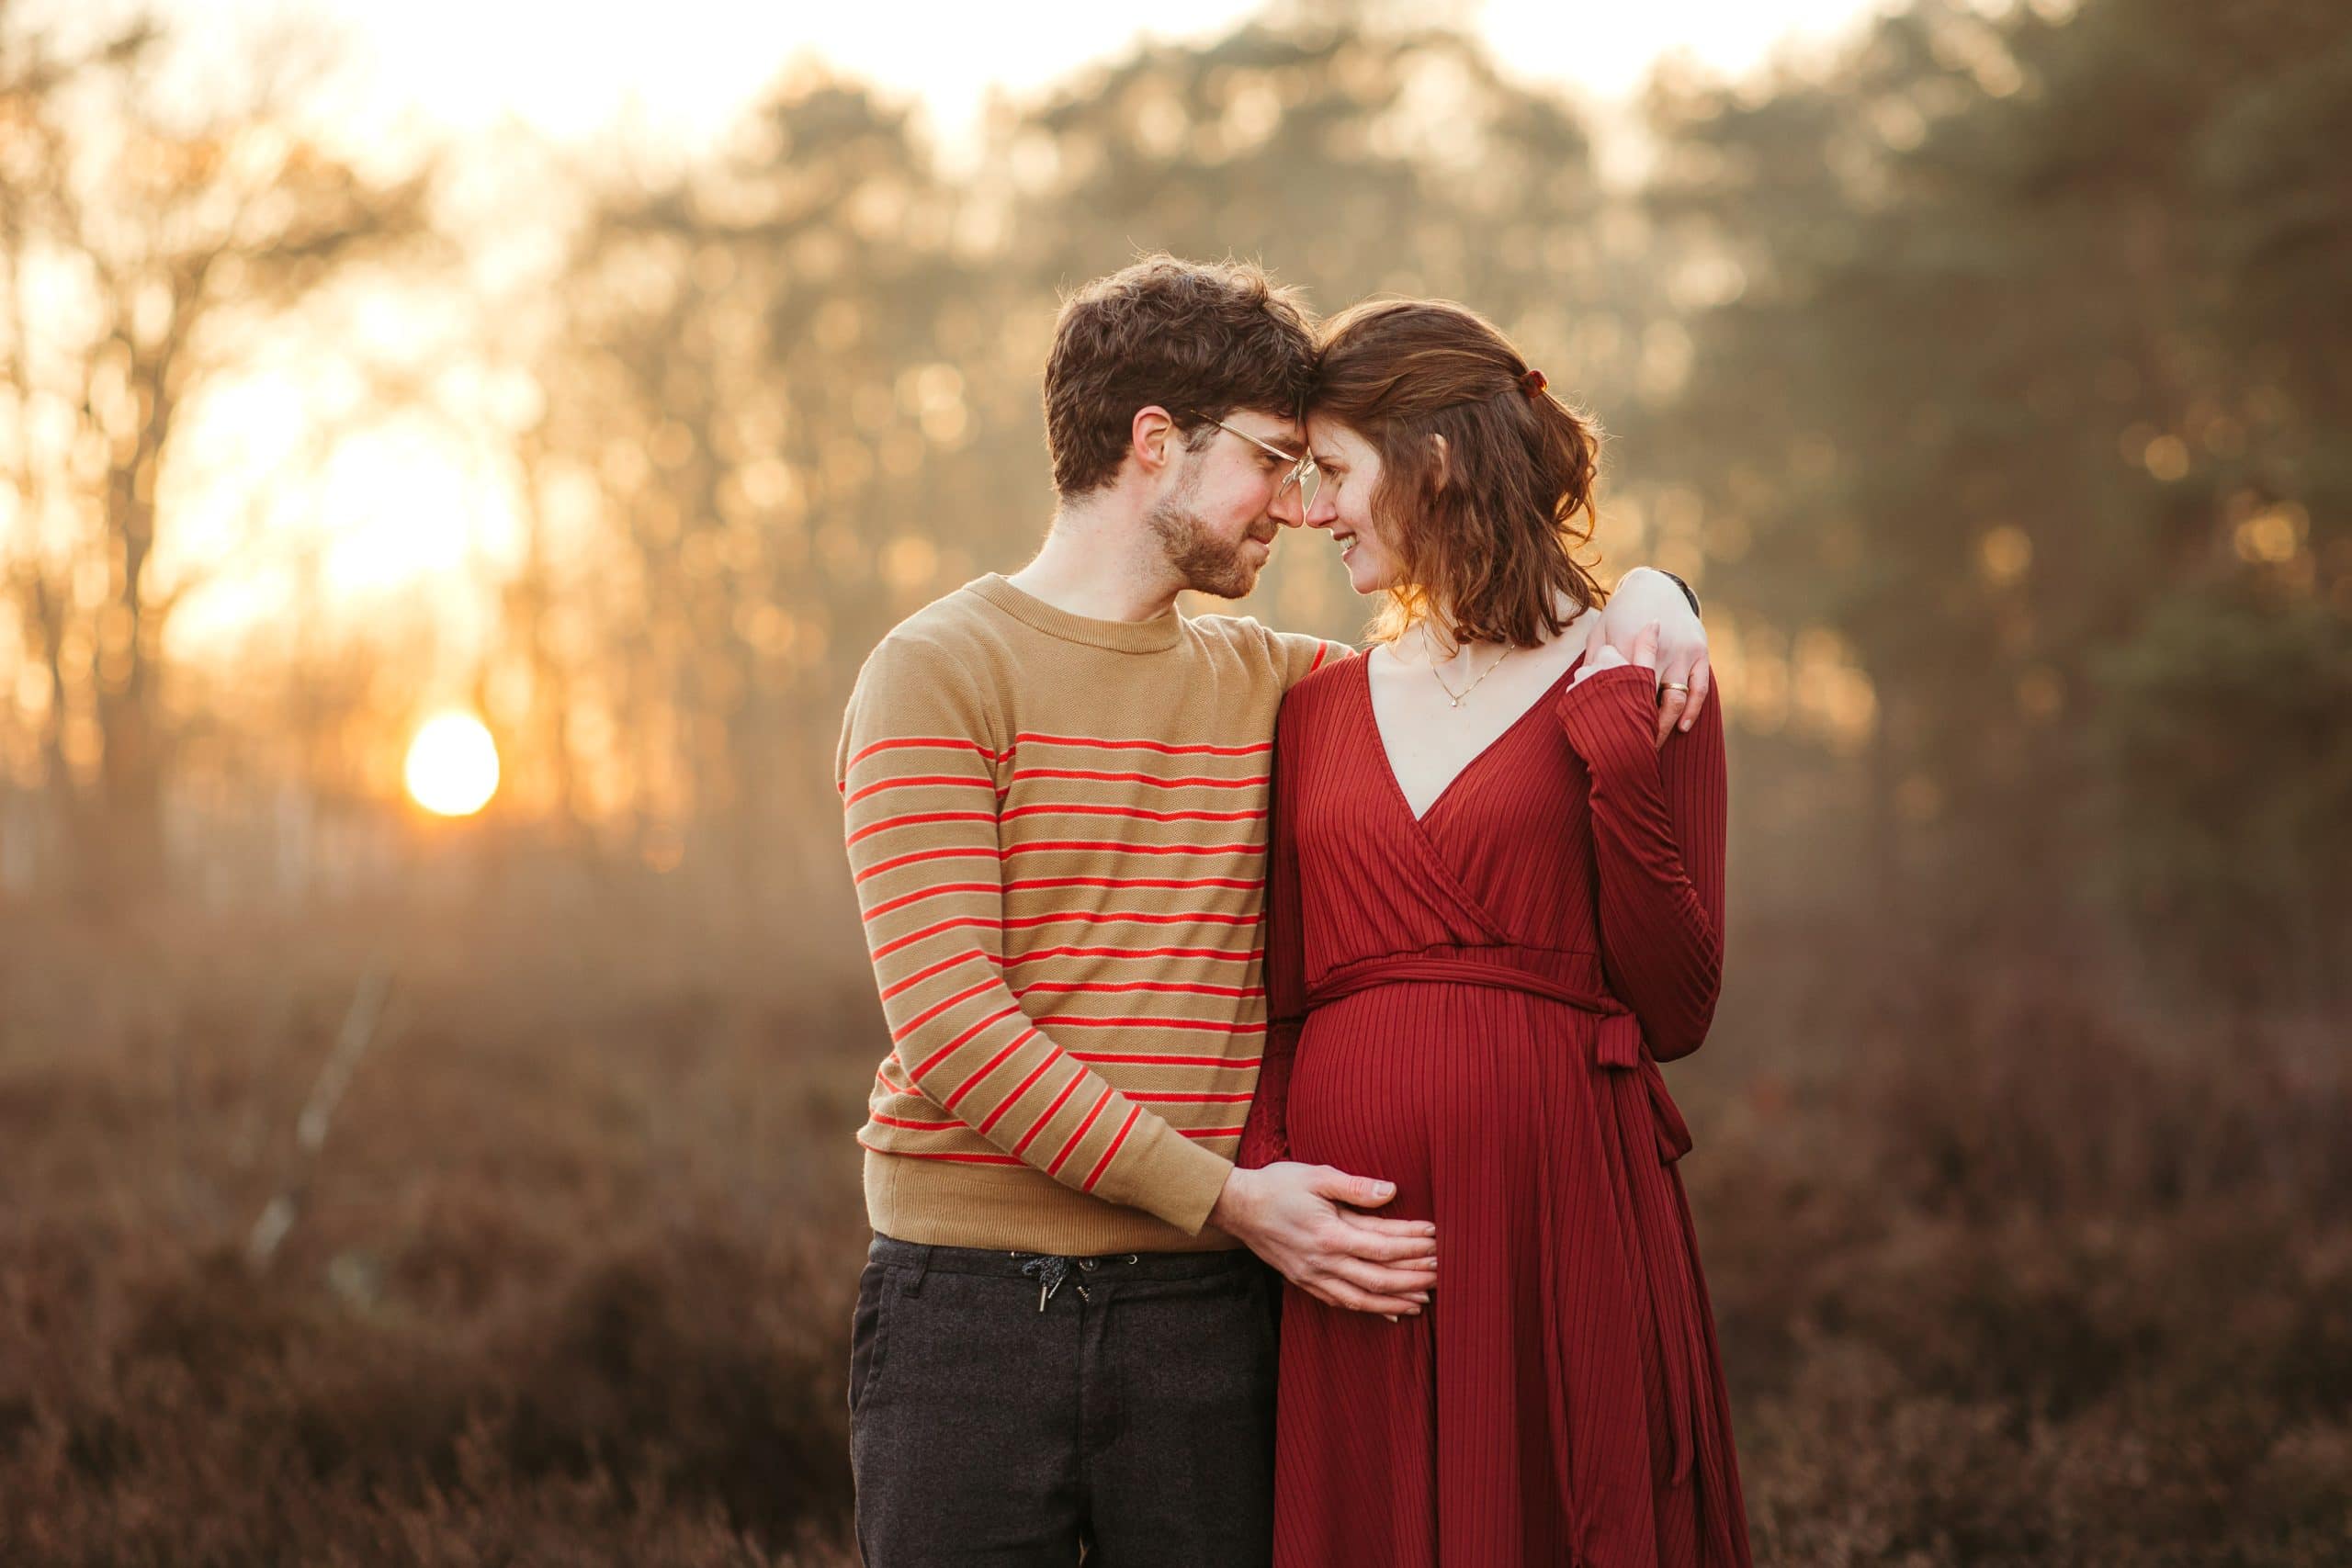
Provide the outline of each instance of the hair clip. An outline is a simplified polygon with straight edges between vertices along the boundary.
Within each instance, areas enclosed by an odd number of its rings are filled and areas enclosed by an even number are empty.
[[[1536,368],[1531,368],[1519,378],[1520,387],[1531,399],[1546,390],[1548,380],[1544,372]]]

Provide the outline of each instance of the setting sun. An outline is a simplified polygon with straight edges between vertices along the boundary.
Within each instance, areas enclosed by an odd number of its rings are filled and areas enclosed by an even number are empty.
[[[426,810],[447,817],[467,816],[480,810],[495,793],[501,773],[495,742],[485,726],[470,715],[452,713],[432,718],[418,730],[407,753],[404,782],[412,797]]]

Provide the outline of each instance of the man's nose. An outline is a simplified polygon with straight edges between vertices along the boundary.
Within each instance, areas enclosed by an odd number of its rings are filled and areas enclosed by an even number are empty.
[[[1268,514],[1284,527],[1297,527],[1305,521],[1299,488],[1294,485],[1283,490],[1268,509]]]

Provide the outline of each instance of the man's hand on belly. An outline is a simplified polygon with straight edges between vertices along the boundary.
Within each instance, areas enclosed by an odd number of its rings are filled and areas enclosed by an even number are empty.
[[[1211,1224],[1239,1239],[1301,1289],[1331,1306],[1393,1316],[1419,1314],[1435,1283],[1436,1228],[1429,1222],[1391,1220],[1359,1212],[1385,1203],[1394,1196],[1393,1185],[1321,1166],[1284,1162],[1255,1169],[1235,1168],[1209,1217]]]

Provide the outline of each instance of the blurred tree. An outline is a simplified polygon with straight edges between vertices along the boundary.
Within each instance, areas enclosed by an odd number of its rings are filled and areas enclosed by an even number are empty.
[[[1016,567],[1041,536],[1053,506],[1037,397],[1058,288],[1115,268],[1152,247],[1191,255],[1255,254],[1329,304],[1382,287],[1466,298],[1599,384],[1625,370],[1653,299],[1626,235],[1603,243],[1604,209],[1581,128],[1566,107],[1506,81],[1476,45],[1453,34],[1317,23],[1244,29],[1205,49],[1147,49],[1030,110],[1002,109],[975,178],[961,187],[942,177],[899,111],[820,75],[787,82],[722,156],[673,180],[605,179],[560,290],[527,466],[545,498],[594,494],[590,574],[526,565],[511,601],[518,660],[535,664],[548,699],[602,708],[590,730],[613,737],[635,857],[716,868],[747,916],[838,878],[830,748],[847,686],[868,648],[898,618],[981,570]],[[1358,616],[1317,552],[1272,583],[1282,620],[1345,633]],[[584,614],[597,629],[568,676],[552,670],[537,624]]]
[[[879,632],[974,558],[958,543],[983,498],[953,500],[953,459],[972,427],[952,352],[976,347],[988,302],[967,288],[952,250],[954,210],[899,110],[829,78],[805,77],[784,85],[722,157],[672,179],[604,182],[559,287],[559,318],[537,374],[546,405],[524,443],[531,555],[509,608],[522,622],[537,705],[598,707],[602,756],[574,763],[570,738],[551,743],[600,786],[628,829],[628,853],[662,870],[693,860],[732,889],[737,930],[749,933],[833,866],[838,829],[826,753],[848,678]],[[589,572],[555,591],[548,508],[582,496]],[[585,635],[553,639],[548,622],[569,615]]]
[[[14,601],[49,678],[44,716],[45,793],[62,817],[77,886],[118,908],[155,887],[164,873],[163,809],[169,749],[161,649],[169,617],[197,580],[160,583],[151,570],[166,517],[159,502],[177,432],[193,402],[254,348],[258,333],[362,259],[424,234],[425,175],[383,185],[327,152],[292,127],[297,54],[255,61],[236,100],[175,113],[167,39],[154,23],[139,20],[78,48],[61,44],[12,6],[0,10],[0,290],[6,290],[0,392],[9,413],[7,549]]]
[[[2180,592],[2159,604],[2138,636],[2095,661],[2103,700],[2092,731],[2103,766],[2101,807],[2114,825],[2105,878],[2137,933],[2159,953],[2194,957],[2196,976],[2247,1008],[2283,999],[2315,1009],[2339,1009],[2352,998],[2345,938],[2352,924],[2352,836],[2344,829],[2352,773],[2352,645],[2340,615],[2309,601],[2283,604],[2239,587]]]
[[[1883,890],[1931,887],[1943,912],[2018,931],[2091,910],[2106,856],[2144,865],[2167,840],[2211,832],[2143,773],[2152,713],[2117,716],[2117,745],[2092,745],[2084,720],[2118,704],[2180,707],[2165,720],[2237,737],[2236,773],[2257,816],[2296,793],[2307,742],[2294,732],[2248,734],[2209,680],[2191,677],[2173,615],[2252,598],[2275,613],[2237,626],[2236,667],[2259,666],[2242,637],[2275,630],[2279,680],[2327,667],[2352,610],[2352,559],[2344,555],[2345,381],[2325,345],[2342,343],[2342,292],[2313,286],[2352,264],[2342,174],[2304,141],[2341,124],[2340,79],[2352,15],[2282,1],[2219,10],[2165,0],[2092,0],[2068,19],[1928,0],[1883,21],[1832,73],[1757,93],[1665,83],[1652,103],[1663,152],[1650,199],[1679,250],[1738,276],[1738,295],[1698,318],[1689,387],[1644,432],[1679,453],[1710,515],[1747,547],[1731,596],[1799,625],[1818,621],[1851,645],[1875,690],[1871,796]],[[2273,916],[2299,920],[2267,940],[2319,944],[2287,967],[2304,974],[2345,942],[2281,883]],[[2193,955],[2214,933],[2189,920],[2164,951]],[[2182,885],[2165,908],[2199,908],[2202,895]],[[2120,644],[2140,649],[2104,666],[2093,655]]]

